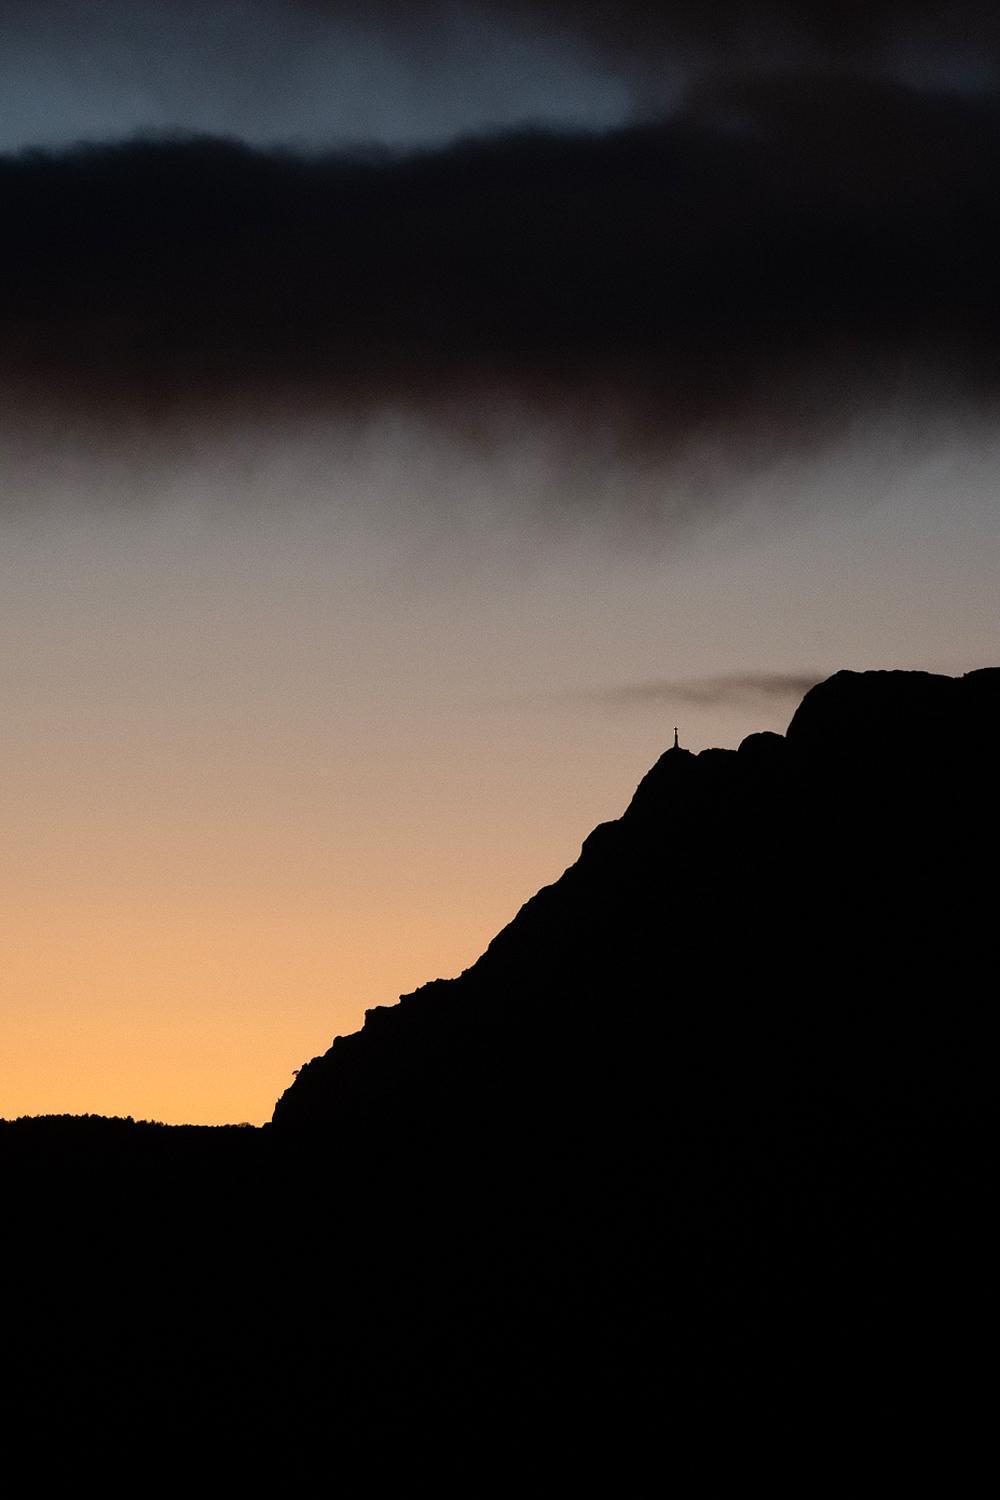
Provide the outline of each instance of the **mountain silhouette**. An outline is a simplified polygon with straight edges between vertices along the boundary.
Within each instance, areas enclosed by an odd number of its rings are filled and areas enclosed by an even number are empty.
[[[121,1122],[21,1121],[0,1128],[18,1305],[30,1314],[9,1342],[16,1424],[58,1454],[156,1466],[218,1486],[265,1477],[334,1485],[360,1469],[369,1492],[406,1483],[465,1493],[568,1491],[600,1477],[617,1493],[638,1494],[731,1464],[814,1488],[876,1454],[896,1478],[973,1470],[991,1430],[982,1368],[991,1280],[1000,668],[953,678],[913,672],[839,673],[808,692],[784,735],[752,734],[737,751],[668,749],[643,780],[621,818],[595,828],[563,877],[534,895],[468,971],[368,1012],[362,1029],[301,1068],[264,1130],[176,1131]]]
[[[918,996],[939,1007],[927,989],[935,965],[949,988],[969,952],[971,918],[992,898],[979,869],[996,815],[994,772],[1000,713],[1000,669],[955,679],[916,672],[840,673],[808,692],[785,735],[752,734],[737,751],[669,749],[642,781],[623,817],[597,827],[560,881],[538,893],[459,980],[432,982],[392,1007],[370,1010],[361,1033],[337,1039],[326,1055],[306,1065],[275,1108],[278,1129],[331,1127],[392,1106],[407,1116],[407,1135],[448,1121],[457,1107],[483,1131],[509,1133],[513,1087],[519,1115],[563,1116],[571,1103],[574,1130],[598,1132],[614,1124],[601,1118],[619,1072],[626,1096],[612,1112],[659,1106],[680,1091],[720,1109],[746,1093],[835,1087],[839,1069],[878,1068],[877,1048],[919,1048]],[[897,1023],[904,1004],[911,1014],[903,1036]],[[635,1097],[638,1077],[650,1094]]]

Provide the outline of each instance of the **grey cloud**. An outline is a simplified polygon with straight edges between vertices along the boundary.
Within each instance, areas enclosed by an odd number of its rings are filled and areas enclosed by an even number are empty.
[[[931,0],[819,0],[717,0],[712,5],[685,0],[412,0],[406,5],[376,0],[145,0],[4,0],[0,5],[0,149],[106,138],[171,128],[231,136],[260,146],[300,142],[315,148],[368,139],[405,146],[531,122],[602,128],[677,106],[685,86],[734,67],[846,70],[946,87],[984,87],[996,82],[1000,47],[1000,11],[973,0],[943,6]]]
[[[366,140],[409,147],[531,121],[604,127],[621,122],[630,111],[630,92],[616,71],[597,63],[589,46],[523,24],[477,5],[311,5],[262,0],[122,0],[13,3],[0,4],[0,150],[128,137],[138,132],[174,130],[229,136],[256,145],[300,144],[314,150]]]

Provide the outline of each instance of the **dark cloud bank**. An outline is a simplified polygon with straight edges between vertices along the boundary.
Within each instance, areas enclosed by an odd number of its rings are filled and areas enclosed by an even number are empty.
[[[647,77],[668,58],[697,68],[735,59],[758,62],[860,63],[889,72],[909,66],[929,73],[949,69],[973,69],[984,59],[1000,57],[1000,16],[986,0],[958,0],[949,6],[935,0],[774,0],[643,0],[481,0],[478,5],[464,7],[488,15],[532,23],[540,30],[584,39],[607,61],[620,65],[634,78]],[[345,7],[332,0],[327,12],[342,11]],[[431,2],[427,10],[442,10]]]
[[[1000,256],[1000,107],[992,97],[935,93],[845,74],[800,72],[706,82],[674,119],[602,135],[526,132],[408,156],[379,152],[304,157],[204,139],[146,141],[0,159],[0,195],[6,228],[0,248],[0,376],[9,400],[112,412],[126,406],[156,413],[233,409],[261,413],[320,405],[351,412],[396,402],[420,405],[473,432],[496,403],[510,396],[538,412],[586,421],[597,403],[630,450],[687,441],[701,430],[725,430],[733,443],[816,439],[875,399],[926,400],[937,406],[991,405],[997,385],[998,263]]]

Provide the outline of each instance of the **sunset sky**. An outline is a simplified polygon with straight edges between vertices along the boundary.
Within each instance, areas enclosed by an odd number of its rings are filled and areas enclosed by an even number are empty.
[[[1000,440],[997,265],[1000,254],[1000,24],[985,6],[733,0],[717,6],[421,2],[405,7],[243,0],[134,4],[0,3],[0,702],[0,1115],[72,1111],[209,1123],[266,1119],[296,1067],[360,1024],[365,1008],[468,966],[521,903],[570,864],[595,823],[618,815],[677,725],[692,750],[784,727],[808,684],[842,667],[918,667],[955,673],[1000,662]]]

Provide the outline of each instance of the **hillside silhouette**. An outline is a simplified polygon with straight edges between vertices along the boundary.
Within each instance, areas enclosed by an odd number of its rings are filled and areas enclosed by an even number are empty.
[[[264,1130],[180,1131],[125,1122],[23,1121],[0,1126],[0,1161],[11,1217],[9,1282],[22,1315],[8,1345],[14,1430],[45,1434],[47,1464],[149,1465],[217,1487],[264,1476],[335,1486],[362,1464],[368,1492],[399,1481],[484,1495],[511,1470],[526,1493],[565,1492],[601,1474],[617,1493],[639,1493],[727,1464],[755,1473],[752,1449],[809,1489],[871,1454],[896,1477],[973,1469],[989,1433],[989,1388],[982,1375],[991,1279],[1000,668],[954,678],[909,672],[840,673],[808,692],[784,735],[752,734],[737,751],[669,749],[643,780],[622,817],[596,828],[565,875],[532,898],[468,971],[368,1012],[363,1029],[303,1066]]]

